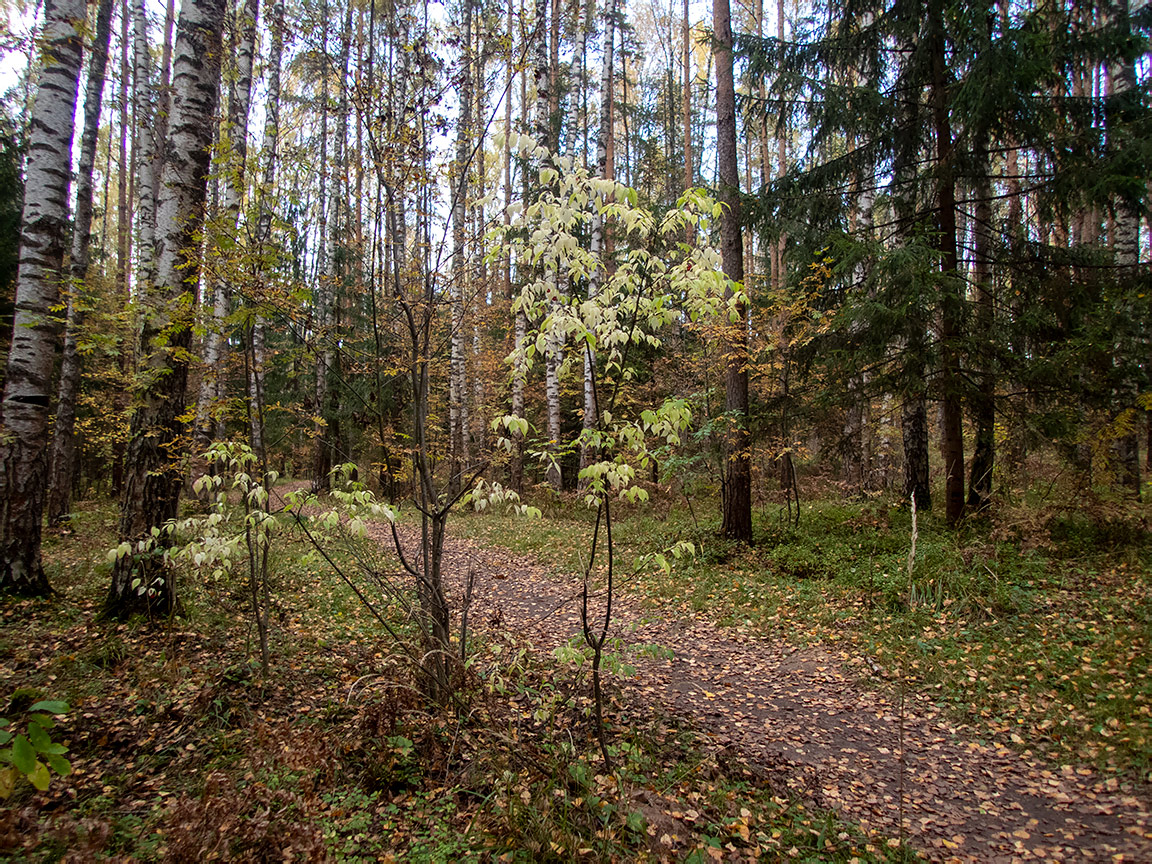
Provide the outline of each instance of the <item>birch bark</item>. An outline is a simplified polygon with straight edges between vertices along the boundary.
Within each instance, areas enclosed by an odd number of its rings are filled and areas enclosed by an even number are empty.
[[[67,301],[66,325],[51,456],[48,505],[48,522],[53,525],[61,523],[69,511],[75,455],[75,419],[81,369],[78,345],[83,316],[79,295],[88,272],[93,208],[93,176],[111,31],[112,0],[100,0],[94,29],[84,104],[84,120],[77,174],[76,195],[70,266],[71,283]]]
[[[604,14],[604,38],[600,90],[600,114],[597,137],[596,176],[608,180],[608,141],[611,121],[612,75],[614,64],[615,20],[617,9],[617,0],[608,0]],[[584,469],[596,461],[598,455],[587,439],[598,426],[599,416],[595,396],[596,359],[594,346],[584,346],[583,440],[581,444],[580,467]],[[598,263],[604,251],[604,221],[599,206],[593,217],[590,248],[595,267],[589,278],[588,296],[590,300],[598,296],[605,269]]]
[[[245,173],[247,154],[247,131],[251,96],[253,60],[259,0],[243,0],[237,13],[235,29],[237,35],[234,78],[228,102],[228,114],[218,149],[225,162],[223,207],[216,228],[229,236],[228,248],[236,248],[236,229],[245,187]],[[223,396],[223,379],[220,373],[225,347],[225,320],[228,315],[231,287],[226,268],[221,277],[213,280],[212,302],[204,349],[204,371],[199,390],[196,415],[196,433],[199,445],[205,447],[212,441],[212,408]]]
[[[135,405],[126,457],[126,479],[121,501],[120,538],[135,544],[175,517],[183,479],[180,459],[185,452],[183,414],[185,405],[192,317],[200,269],[198,235],[204,216],[213,122],[218,101],[224,13],[224,0],[183,0],[177,30],[173,64],[172,107],[157,213],[154,283],[139,286],[142,310],[141,356]],[[172,574],[157,555],[129,555],[121,556],[114,565],[106,609],[110,617],[125,617],[139,611],[157,616],[178,610]]]
[[[13,333],[7,364],[0,431],[0,593],[42,595],[50,591],[41,560],[41,523],[45,502],[47,428],[57,332],[51,310],[58,303],[67,231],[71,150],[82,49],[79,29],[87,17],[84,0],[46,0],[39,79],[30,121]]]
[[[257,240],[258,261],[267,262],[272,251],[269,247],[273,214],[271,198],[276,181],[280,123],[281,69],[284,41],[284,0],[274,0],[270,25],[271,41],[268,60],[268,92],[265,107],[265,122],[263,138],[263,172],[258,194]],[[252,360],[248,373],[249,398],[253,408],[250,426],[251,447],[265,465],[263,408],[265,349],[265,321],[258,311],[252,322]]]
[[[453,247],[451,285],[450,390],[450,422],[452,461],[452,479],[448,487],[452,493],[458,491],[461,467],[469,461],[467,389],[464,346],[465,307],[468,281],[466,275],[467,200],[472,129],[473,88],[471,47],[472,13],[472,0],[462,0],[462,16],[460,25],[461,67],[459,74],[459,111],[454,172],[456,181],[452,199]]]

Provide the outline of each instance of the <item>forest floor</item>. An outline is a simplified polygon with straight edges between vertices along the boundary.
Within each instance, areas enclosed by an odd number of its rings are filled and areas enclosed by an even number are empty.
[[[755,636],[745,626],[720,627],[707,612],[669,615],[667,605],[644,602],[626,593],[616,598],[611,621],[617,649],[637,656],[635,673],[626,683],[630,703],[647,701],[691,721],[717,753],[730,752],[769,769],[775,780],[814,804],[859,823],[867,834],[885,837],[908,835],[911,845],[933,859],[985,861],[1062,860],[1152,861],[1152,801],[1144,784],[1134,786],[1086,765],[1058,765],[965,728],[918,688],[875,687],[861,682],[871,676],[897,677],[857,654],[822,643],[801,648],[785,637]],[[446,547],[455,572],[476,572],[474,608],[478,621],[497,621],[540,650],[552,650],[581,637],[581,582],[563,578],[531,557],[458,539]],[[670,655],[653,658],[645,646],[667,647]]]
[[[272,664],[265,676],[257,660],[244,570],[183,575],[186,617],[158,625],[106,622],[98,616],[115,528],[113,508],[99,503],[80,510],[69,533],[50,536],[45,551],[57,597],[0,605],[0,680],[9,691],[0,711],[19,730],[30,700],[67,699],[72,707],[52,734],[68,745],[73,772],[39,794],[23,783],[0,809],[0,860],[668,861],[877,861],[1152,860],[1147,731],[1150,590],[1142,540],[1099,558],[1036,559],[957,543],[950,553],[922,528],[924,568],[943,575],[951,554],[971,571],[1000,573],[995,589],[952,580],[924,614],[889,602],[896,588],[883,582],[907,558],[904,518],[832,511],[783,543],[766,536],[747,553],[721,548],[707,528],[692,533],[699,553],[662,571],[636,551],[688,533],[687,520],[632,514],[617,525],[620,559],[640,562],[619,576],[608,645],[606,723],[612,766],[606,770],[594,736],[586,659],[581,651],[578,571],[591,526],[565,509],[533,523],[487,512],[454,519],[444,562],[451,595],[458,605],[471,581],[469,660],[452,707],[432,712],[412,687],[411,664],[355,593],[396,566],[386,526],[369,524],[368,536],[326,561],[286,527],[273,552]],[[831,560],[847,574],[858,557],[878,572],[848,585],[812,567]],[[377,596],[376,612],[405,638],[402,604]],[[836,531],[873,545],[847,556]],[[1072,568],[1077,579],[1044,577]],[[410,550],[415,529],[400,526]]]

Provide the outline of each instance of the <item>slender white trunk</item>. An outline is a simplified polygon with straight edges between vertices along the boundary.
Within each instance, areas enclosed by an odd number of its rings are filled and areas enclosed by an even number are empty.
[[[247,129],[251,96],[253,59],[259,0],[244,0],[235,24],[236,39],[234,79],[228,105],[228,115],[222,131],[219,150],[225,161],[223,209],[215,227],[231,240],[225,248],[236,248],[236,229],[245,186],[245,173],[247,154]],[[212,437],[212,409],[224,396],[224,379],[221,372],[227,346],[224,335],[225,321],[229,313],[230,287],[226,269],[225,275],[214,280],[211,319],[208,323],[204,352],[204,373],[201,380],[197,405],[196,433],[201,445],[206,447]]]
[[[133,0],[134,44],[133,56],[134,70],[134,117],[136,126],[134,152],[134,160],[137,174],[135,180],[138,194],[137,213],[138,227],[137,244],[137,289],[143,293],[155,280],[154,259],[157,210],[156,191],[156,161],[162,162],[162,147],[158,138],[153,109],[154,93],[150,80],[151,62],[144,0]]]
[[[263,140],[263,171],[258,196],[259,201],[256,238],[259,261],[266,261],[268,256],[272,217],[272,195],[276,180],[281,90],[281,68],[284,38],[284,0],[274,0],[270,25],[271,39],[268,61],[268,91],[265,109],[265,122]],[[257,312],[252,323],[252,356],[248,374],[248,388],[252,409],[250,431],[252,449],[260,458],[264,458],[264,437],[263,408],[265,349],[265,323],[263,317]]]
[[[472,290],[472,386],[473,392],[471,409],[472,423],[477,447],[483,450],[487,423],[485,408],[485,377],[482,372],[481,333],[482,322],[486,320],[486,310],[489,300],[488,269],[484,260],[481,256],[477,264],[478,270],[477,287]],[[475,198],[482,202],[486,197],[485,154],[485,131],[487,127],[488,107],[485,85],[485,54],[483,50],[483,35],[479,32],[481,28],[475,26],[474,69],[474,84],[476,96],[475,128],[476,136],[475,152],[480,155],[476,167],[477,189]],[[477,202],[473,207],[474,236],[478,241],[485,235],[485,206]]]
[[[83,317],[78,295],[83,288],[89,266],[93,203],[93,175],[111,30],[112,0],[100,0],[92,43],[84,107],[84,121],[77,175],[76,196],[70,267],[71,285],[68,293],[66,326],[51,457],[48,505],[49,524],[60,523],[69,511],[74,468],[76,403],[81,374],[81,365],[78,350],[79,334]]]
[[[327,191],[328,169],[327,146],[328,141],[329,63],[328,47],[329,37],[328,23],[329,9],[325,1],[320,12],[323,19],[321,38],[321,83],[319,177],[318,205],[319,209],[319,225],[316,300],[314,337],[316,341],[315,400],[314,413],[316,417],[312,485],[314,491],[326,489],[329,481],[328,474],[331,464],[328,427],[326,420],[328,401],[328,375],[332,353],[325,347],[331,324],[331,310],[330,261],[328,239],[328,203]]]
[[[468,179],[472,137],[473,88],[471,46],[472,12],[471,0],[463,0],[460,40],[462,54],[460,77],[460,115],[457,127],[456,158],[454,169],[456,183],[453,195],[453,254],[451,292],[450,383],[450,424],[453,459],[453,489],[457,488],[459,472],[469,461],[469,429],[464,345],[465,307],[468,290],[466,251]]]
[[[535,137],[538,145],[552,146],[552,115],[553,101],[551,69],[549,59],[547,33],[548,0],[535,0],[535,43],[534,60],[536,87],[535,118]],[[548,449],[556,455],[560,445],[559,371],[562,361],[562,342],[550,333],[545,342],[545,392],[547,427],[549,439]],[[557,492],[563,487],[562,473],[558,462],[552,460],[547,471],[547,481]],[[560,285],[555,273],[549,273],[548,278],[553,279],[552,304],[559,302]],[[550,164],[555,154],[550,153],[546,160]],[[554,27],[552,42],[556,41]]]

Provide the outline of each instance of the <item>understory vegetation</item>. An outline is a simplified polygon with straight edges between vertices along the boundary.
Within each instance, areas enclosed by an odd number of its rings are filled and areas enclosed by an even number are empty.
[[[94,565],[116,537],[114,511],[105,503],[82,503],[67,534],[49,539],[45,553],[59,595],[47,600],[14,600],[4,607],[0,629],[0,666],[7,681],[20,683],[3,706],[16,727],[30,700],[48,695],[68,700],[55,736],[67,745],[74,772],[42,793],[20,784],[0,812],[0,855],[5,860],[275,860],[404,861],[508,860],[696,860],[788,854],[797,860],[888,861],[912,856],[898,839],[872,836],[788,792],[759,766],[717,750],[694,728],[621,690],[618,677],[610,690],[609,735],[614,770],[605,773],[592,726],[590,693],[579,669],[529,646],[497,626],[478,629],[456,703],[444,711],[429,706],[394,644],[355,596],[299,538],[288,533],[272,552],[271,672],[262,679],[245,570],[181,578],[186,616],[155,624],[110,622],[98,617],[109,564]],[[394,606],[389,623],[403,632],[409,620]],[[495,531],[510,527],[495,513],[487,524]],[[561,522],[532,523],[545,533]]]
[[[52,734],[67,746],[73,772],[42,793],[20,783],[0,815],[0,842],[5,860],[209,860],[556,860],[742,860],[882,861],[917,857],[899,838],[864,832],[790,789],[763,764],[753,764],[625,687],[632,657],[610,664],[607,719],[612,771],[603,769],[584,669],[538,649],[496,621],[475,622],[451,706],[430,707],[395,641],[297,532],[283,531],[269,552],[271,669],[262,676],[246,567],[180,576],[186,616],[159,623],[104,621],[98,617],[109,564],[94,564],[115,541],[115,512],[104,502],[80,507],[67,533],[49,538],[46,555],[58,597],[9,602],[0,625],[0,668],[15,690],[3,696],[13,730],[35,699],[66,699],[70,707]],[[822,646],[873,688],[906,687],[909,697],[945,707],[970,737],[990,746],[1035,752],[1063,766],[1093,765],[1121,784],[1151,780],[1148,547],[1137,508],[1106,501],[1070,512],[1055,499],[1019,502],[957,532],[919,513],[915,561],[908,576],[913,514],[889,499],[849,503],[832,496],[803,505],[798,527],[772,502],[761,503],[753,547],[731,545],[669,496],[658,494],[616,516],[621,595],[671,617],[712,620],[744,635]],[[581,502],[542,492],[535,500],[544,517],[531,523],[491,508],[458,518],[453,533],[536,558],[557,572],[580,573],[594,521]],[[686,539],[697,554],[636,572],[627,563]],[[410,637],[411,621],[396,601],[385,606],[389,625]],[[381,548],[370,530],[363,548]]]

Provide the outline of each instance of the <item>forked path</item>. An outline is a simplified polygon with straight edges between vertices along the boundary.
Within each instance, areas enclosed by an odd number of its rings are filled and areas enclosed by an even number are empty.
[[[906,834],[914,846],[934,860],[996,862],[1035,860],[1152,862],[1152,825],[1147,790],[1134,792],[1086,767],[1057,766],[977,739],[953,724],[927,699],[907,693],[901,725],[897,701],[885,692],[863,688],[857,682],[861,671],[819,648],[795,649],[781,640],[738,634],[703,621],[669,620],[627,598],[617,599],[614,632],[628,644],[657,644],[675,652],[671,659],[641,662],[637,676],[628,683],[633,698],[654,700],[710,736],[717,748],[737,748],[747,760],[781,774],[797,792],[859,824],[880,843],[898,836],[902,808]],[[475,575],[470,619],[480,626],[503,627],[543,652],[562,644],[579,632],[578,584],[527,558],[465,540],[447,542],[445,569],[455,591],[470,568]],[[899,757],[902,724],[905,760],[902,773]]]

